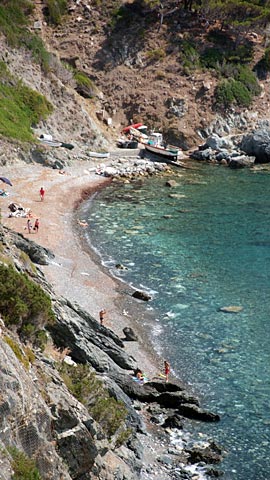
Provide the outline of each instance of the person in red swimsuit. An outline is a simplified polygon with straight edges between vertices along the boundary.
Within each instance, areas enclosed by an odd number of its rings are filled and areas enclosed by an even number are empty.
[[[42,186],[40,189],[40,198],[42,202],[44,200],[45,192],[44,188]]]
[[[168,382],[169,378],[170,369],[170,365],[168,361],[165,360],[164,363],[164,368],[165,372],[166,382]]]

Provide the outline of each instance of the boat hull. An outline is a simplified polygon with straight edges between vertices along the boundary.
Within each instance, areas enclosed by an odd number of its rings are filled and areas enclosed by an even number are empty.
[[[110,154],[109,152],[94,152],[90,151],[89,153],[88,151],[88,155],[89,157],[102,158],[107,158],[111,155]]]
[[[164,148],[152,145],[147,145],[149,144],[145,145],[145,149],[150,152],[165,158],[167,159],[176,160],[178,159],[178,152],[173,152]]]

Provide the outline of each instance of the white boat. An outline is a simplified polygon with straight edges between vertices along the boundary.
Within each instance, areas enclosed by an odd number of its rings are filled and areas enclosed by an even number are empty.
[[[140,130],[139,128],[137,129],[130,127],[129,133],[137,140],[141,143],[147,143],[149,136],[141,131]]]
[[[170,145],[164,146],[163,143],[163,138],[161,133],[152,133],[149,137],[148,141],[145,145],[145,149],[150,152],[168,159],[175,160],[179,160],[177,159],[181,157],[181,151],[178,147]]]
[[[109,158],[110,154],[110,152],[96,152],[90,151],[89,153],[88,151],[88,156],[92,157],[101,158]]]

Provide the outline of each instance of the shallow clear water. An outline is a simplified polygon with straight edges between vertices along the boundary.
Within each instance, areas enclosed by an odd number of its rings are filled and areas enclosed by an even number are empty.
[[[222,466],[226,473],[224,478],[242,480],[270,480],[270,433],[270,378],[269,374],[270,354],[269,312],[270,298],[270,201],[269,190],[270,174],[264,171],[253,173],[248,170],[234,171],[226,167],[198,166],[196,170],[178,171],[172,176],[179,184],[174,189],[166,186],[167,177],[156,177],[134,184],[114,185],[99,193],[93,202],[84,205],[82,212],[90,224],[89,235],[91,242],[99,251],[109,268],[120,262],[129,268],[120,274],[128,282],[139,288],[156,292],[150,305],[157,310],[156,327],[153,331],[153,341],[158,351],[169,360],[176,374],[193,385],[196,392],[200,394],[202,405],[221,414],[221,421],[217,424],[199,424],[194,427],[209,434],[223,445],[228,454]],[[230,305],[242,306],[243,310],[238,314],[222,313],[218,308]]]

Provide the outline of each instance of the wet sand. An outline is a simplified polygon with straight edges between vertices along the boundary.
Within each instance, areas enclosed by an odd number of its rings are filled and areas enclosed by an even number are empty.
[[[24,236],[53,251],[55,258],[53,262],[46,266],[41,267],[47,279],[52,285],[56,293],[76,302],[98,320],[99,311],[103,308],[107,310],[104,325],[123,337],[122,329],[126,326],[131,326],[143,341],[135,342],[125,342],[125,350],[136,359],[140,368],[150,377],[154,376],[161,370],[163,362],[156,355],[148,341],[143,328],[144,317],[146,313],[145,303],[132,299],[129,287],[120,281],[111,277],[102,265],[100,259],[85,243],[83,232],[85,227],[78,222],[78,215],[75,210],[78,204],[92,192],[104,187],[110,180],[95,173],[98,161],[93,159],[88,162],[77,162],[65,170],[65,174],[60,174],[58,170],[54,170],[35,164],[22,164],[2,168],[2,175],[9,178],[13,184],[12,187],[2,184],[10,195],[6,197],[0,197],[0,201],[2,216],[2,223],[12,229],[23,234]],[[8,218],[10,211],[7,206],[12,202],[18,203],[27,208],[31,208],[33,225],[36,218],[40,220],[39,232],[29,234],[26,228],[27,218]],[[40,200],[39,191],[42,185],[46,191],[44,201]]]

